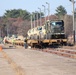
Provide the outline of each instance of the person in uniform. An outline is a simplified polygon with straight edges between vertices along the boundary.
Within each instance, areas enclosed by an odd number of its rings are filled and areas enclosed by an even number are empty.
[[[28,46],[27,41],[27,37],[24,41],[24,48],[26,49]]]

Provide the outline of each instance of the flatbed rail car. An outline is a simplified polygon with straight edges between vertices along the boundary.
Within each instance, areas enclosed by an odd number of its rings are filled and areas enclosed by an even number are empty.
[[[24,40],[18,39],[20,40],[16,39],[8,39],[6,43],[11,44],[17,45],[20,46],[24,46],[24,42],[25,44]]]
[[[60,44],[64,45],[62,44],[66,45],[67,44],[67,40],[66,36],[64,32],[64,21],[62,20],[55,20],[51,21],[47,21],[44,25],[40,26],[38,26],[29,30],[28,30],[27,34],[29,39],[28,39],[27,43],[32,46],[41,45],[48,46],[46,45],[56,44]]]

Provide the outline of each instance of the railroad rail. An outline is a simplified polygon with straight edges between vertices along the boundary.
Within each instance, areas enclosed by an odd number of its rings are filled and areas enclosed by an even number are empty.
[[[76,50],[73,47],[68,46],[69,48],[65,49],[66,47],[63,48],[61,47],[61,48],[44,48],[44,49],[39,49],[39,48],[32,48],[32,50],[39,50],[39,51],[48,52],[49,53],[55,54],[60,56],[69,57],[70,58],[76,59]],[[20,48],[20,47],[23,47],[23,45],[20,44],[15,44],[16,47],[17,49],[18,47]],[[21,46],[19,47],[19,46]]]
[[[61,48],[52,48],[40,49],[35,49],[34,47],[34,50],[42,51],[45,52],[55,54],[57,55],[66,57],[76,59],[76,50],[67,49]]]

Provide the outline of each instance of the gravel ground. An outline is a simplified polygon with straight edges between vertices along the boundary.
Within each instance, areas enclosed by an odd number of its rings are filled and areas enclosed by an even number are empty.
[[[17,68],[18,66],[19,70],[21,70],[24,74],[25,75],[76,75],[76,59],[72,59],[56,55],[44,52],[34,50],[21,48],[16,49],[14,48],[15,49],[11,48],[7,48],[2,50],[5,52],[6,52],[6,53],[11,59],[11,60],[15,62]],[[6,75],[8,75],[7,73]]]
[[[2,52],[0,52],[0,75],[16,75],[15,71],[12,69],[8,62],[4,57],[2,54]]]

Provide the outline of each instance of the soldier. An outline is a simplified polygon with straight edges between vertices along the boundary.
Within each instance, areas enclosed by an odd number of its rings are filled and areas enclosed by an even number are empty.
[[[25,49],[28,47],[27,41],[27,37],[24,41],[24,45]]]
[[[12,45],[15,46],[15,41],[13,37],[12,41]]]

